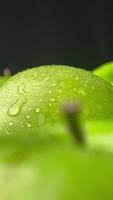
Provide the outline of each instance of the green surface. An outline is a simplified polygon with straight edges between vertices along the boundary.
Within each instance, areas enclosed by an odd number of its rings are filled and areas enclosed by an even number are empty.
[[[15,132],[21,134],[27,134],[27,135],[32,133],[37,134],[41,132],[45,134],[52,133],[56,134],[66,132],[66,131],[63,125],[64,121],[59,108],[63,103],[69,101],[69,100],[80,101],[82,105],[83,109],[83,117],[86,119],[98,120],[108,119],[113,117],[113,88],[103,80],[94,75],[90,72],[84,70],[66,66],[56,66],[52,66],[38,67],[26,70],[10,78],[5,85],[1,88],[0,95],[0,134],[7,135],[15,134]]]
[[[99,76],[110,83],[111,84],[113,85],[113,61],[106,63],[102,65],[94,70],[94,74],[98,75]]]
[[[67,146],[51,144],[47,142],[40,143],[42,142],[36,144],[36,140],[27,140],[18,138],[14,137],[16,138],[2,139],[0,141],[0,196],[1,200],[38,200],[70,200],[68,199],[75,200],[96,200],[105,199],[103,200],[113,199],[113,155],[107,154],[100,152],[93,151],[82,149],[72,146],[67,145]]]
[[[11,77],[9,76],[0,76],[0,87],[4,85],[4,83]]]

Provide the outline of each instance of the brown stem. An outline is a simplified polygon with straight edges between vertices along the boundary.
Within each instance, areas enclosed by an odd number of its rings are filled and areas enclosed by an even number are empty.
[[[71,133],[74,138],[74,139],[76,142],[77,143],[81,145],[85,145],[85,141],[83,127],[81,125],[80,114],[81,116],[81,106],[79,102],[67,102],[69,103],[65,103],[63,106],[63,112],[65,115],[67,119],[70,130]]]

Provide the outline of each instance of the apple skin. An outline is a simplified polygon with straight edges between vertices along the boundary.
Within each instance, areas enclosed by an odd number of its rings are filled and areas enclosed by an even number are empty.
[[[9,76],[0,76],[0,87],[4,85],[4,83],[11,77]]]
[[[93,73],[97,75],[102,78],[108,82],[112,85],[113,85],[113,61],[109,62],[108,62],[100,66],[93,71]]]
[[[46,142],[46,146],[42,141],[39,148],[38,143],[31,140],[25,140],[21,138],[18,141],[16,137],[5,142],[5,140],[0,140],[0,189],[1,199],[4,200],[8,198],[10,200],[33,200],[37,199],[42,200],[70,200],[68,199],[76,200],[95,200],[105,199],[103,200],[113,199],[113,159],[112,154],[106,154],[103,152],[97,152],[94,150],[87,150],[71,146],[54,144]],[[3,159],[7,154],[7,159],[1,161],[1,154]],[[41,151],[41,144],[43,149]]]
[[[106,82],[90,72],[85,70],[67,66],[57,66],[54,65],[50,66],[45,66],[33,68],[19,73],[8,80],[5,85],[1,88],[0,95],[0,135],[9,135],[17,133],[31,135],[31,133],[38,134],[43,128],[43,132],[48,129],[50,133],[50,128],[52,133],[65,132],[65,131],[62,125],[63,121],[63,118],[60,113],[59,108],[64,102],[72,100],[81,102],[83,109],[83,117],[86,119],[100,119],[109,118],[113,117],[113,88]]]

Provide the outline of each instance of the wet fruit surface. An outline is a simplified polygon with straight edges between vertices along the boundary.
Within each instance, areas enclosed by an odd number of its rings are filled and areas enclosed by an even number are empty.
[[[32,130],[38,131],[42,127],[46,125],[52,126],[62,121],[62,117],[59,108],[63,102],[74,100],[81,102],[83,109],[84,117],[88,119],[100,119],[108,118],[113,116],[113,103],[112,105],[113,97],[113,88],[103,80],[94,75],[90,72],[84,70],[66,66],[48,66],[38,67],[21,72],[16,75],[9,80],[2,88],[0,92],[0,134],[8,135],[13,134],[16,132],[23,132],[30,134]],[[58,131],[56,127],[56,131]]]

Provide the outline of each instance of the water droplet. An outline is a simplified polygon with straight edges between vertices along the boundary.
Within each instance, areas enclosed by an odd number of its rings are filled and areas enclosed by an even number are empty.
[[[74,78],[77,80],[79,80],[79,77]]]
[[[58,90],[58,93],[61,94],[62,92],[62,90]]]
[[[2,109],[1,105],[0,107],[0,111]]]
[[[26,118],[29,119],[30,117],[30,115],[27,115]]]
[[[23,126],[23,122],[20,122],[21,126],[22,128]]]
[[[27,123],[27,127],[30,128],[31,127],[31,123]]]
[[[22,107],[22,106],[24,103],[24,99],[18,99],[9,109],[7,113],[9,116],[13,116],[17,115],[20,111]]]
[[[78,91],[77,90],[77,88],[74,88],[74,92]]]
[[[49,107],[50,106],[53,104],[49,103]]]
[[[9,122],[9,126],[12,126],[13,124],[13,122]]]
[[[37,74],[32,75],[35,77],[37,77]]]
[[[86,93],[83,89],[79,89],[78,92],[80,94],[83,96],[87,95],[86,94]]]
[[[30,106],[29,109],[30,112],[32,110]]]
[[[36,112],[39,113],[40,112],[40,108],[36,108]]]
[[[50,100],[53,102],[56,100],[53,98]]]
[[[26,93],[24,89],[26,88],[22,85],[18,87],[18,90],[20,94],[25,95],[26,95]]]
[[[53,93],[51,92],[53,91],[49,91],[49,94]]]
[[[52,87],[55,87],[56,85],[56,83],[51,84]]]
[[[31,85],[34,86],[32,87],[40,86],[40,83],[35,83]]]

